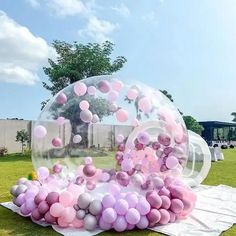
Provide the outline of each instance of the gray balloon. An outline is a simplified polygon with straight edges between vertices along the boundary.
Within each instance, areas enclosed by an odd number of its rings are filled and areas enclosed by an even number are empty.
[[[23,184],[20,184],[17,188],[15,192],[15,196],[21,195],[20,194],[25,192],[27,190],[27,186]]]
[[[84,226],[86,230],[92,231],[96,228],[97,224],[97,220],[96,217],[90,214],[87,214],[84,219]]]
[[[90,203],[89,207],[89,211],[92,215],[96,216],[100,214],[102,210],[102,204],[100,200],[94,200]]]
[[[18,187],[18,185],[15,185],[11,187],[10,192],[14,197],[16,194],[16,190]]]
[[[85,215],[86,214],[84,210],[78,210],[76,214],[76,217],[81,220],[84,219]]]
[[[83,193],[79,196],[78,201],[78,205],[81,209],[85,209],[88,208],[89,204],[91,203],[92,199],[91,195],[87,193]]]

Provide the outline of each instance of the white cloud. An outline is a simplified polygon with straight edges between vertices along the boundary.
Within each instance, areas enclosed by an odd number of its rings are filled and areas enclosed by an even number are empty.
[[[98,42],[103,42],[110,39],[109,36],[118,26],[118,24],[114,24],[110,22],[105,20],[101,20],[96,17],[97,16],[94,16],[90,17],[88,22],[86,28],[78,31],[79,35],[85,37],[83,36],[87,36],[93,39]]]
[[[85,4],[80,0],[49,0],[48,2],[48,6],[50,7],[57,16],[65,17],[66,16],[73,16],[79,14],[86,14],[89,10],[87,5]]]
[[[40,4],[39,0],[25,0],[26,2],[30,4],[33,8],[37,8],[41,5]]]
[[[112,11],[113,10],[119,14],[125,17],[128,17],[130,15],[130,11],[128,7],[123,3],[122,3],[118,6],[116,6],[112,7]]]
[[[35,36],[30,32],[28,28],[20,25],[10,18],[2,11],[0,11],[0,73],[0,81],[30,85],[35,84],[39,79],[36,73],[42,66],[46,64],[48,57],[52,57],[55,55],[53,49],[48,46],[47,42],[43,39]]]

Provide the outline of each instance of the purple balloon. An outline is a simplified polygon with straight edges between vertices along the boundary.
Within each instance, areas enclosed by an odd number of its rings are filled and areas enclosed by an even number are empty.
[[[129,205],[127,201],[123,199],[119,199],[115,204],[115,207],[114,207],[118,215],[125,215],[129,208]]]
[[[37,205],[41,202],[45,200],[47,196],[47,193],[46,192],[41,190],[42,191],[38,191],[40,192],[35,196],[34,201],[36,205],[37,203]]]
[[[31,212],[36,208],[36,205],[34,201],[34,198],[30,198],[26,200],[25,205],[27,209]]]
[[[49,171],[47,167],[42,167],[44,166],[40,167],[39,167],[37,171],[37,173],[39,180],[42,180],[40,181],[47,179],[49,175]]]
[[[130,178],[128,174],[125,172],[121,171],[116,174],[116,178],[119,184],[123,186],[127,186],[129,184]]]
[[[138,198],[136,194],[128,193],[125,198],[129,205],[129,208],[135,208],[138,202]]]
[[[49,211],[45,214],[45,216],[44,217],[46,222],[50,224],[52,224],[56,222],[56,218],[51,215]]]
[[[83,122],[88,123],[90,123],[92,120],[93,116],[90,110],[82,110],[80,113],[80,118]]]
[[[38,221],[42,219],[43,217],[43,215],[39,213],[38,208],[36,208],[32,211],[31,215],[32,219]]]
[[[102,200],[102,204],[104,208],[108,208],[113,207],[116,201],[115,197],[113,195],[109,194],[108,194],[104,196]]]
[[[67,97],[62,91],[56,98],[56,102],[61,105],[65,104],[67,101]]]
[[[140,221],[135,225],[140,229],[146,229],[148,227],[149,223],[149,222],[146,216],[141,216]]]
[[[20,208],[20,213],[25,216],[28,216],[31,212],[26,208],[26,204],[24,203]]]
[[[51,192],[47,195],[46,200],[49,205],[55,204],[53,203],[59,202],[59,193],[55,192]]]
[[[125,217],[128,223],[131,224],[137,224],[139,222],[140,218],[140,213],[134,208],[130,208],[127,212],[127,213]]]
[[[121,232],[126,230],[127,226],[127,222],[124,216],[118,216],[116,220],[113,224],[114,229],[118,232]]]
[[[25,203],[25,196],[24,198],[25,194],[23,193],[22,193],[19,195],[18,196],[15,200],[14,203],[19,207]]]
[[[103,230],[110,230],[112,228],[112,224],[108,223],[105,222],[102,217],[101,217],[99,221],[99,227]]]
[[[141,198],[140,200],[139,198],[138,204],[137,202],[136,208],[139,212],[141,215],[147,215],[150,211],[151,207],[147,200],[145,198]]]
[[[46,201],[42,201],[38,206],[39,213],[43,215],[48,211],[49,211],[49,206],[47,202]]]
[[[109,208],[105,209],[102,213],[102,218],[104,222],[112,224],[110,223],[114,223],[117,217],[117,215],[116,211],[112,208]]]

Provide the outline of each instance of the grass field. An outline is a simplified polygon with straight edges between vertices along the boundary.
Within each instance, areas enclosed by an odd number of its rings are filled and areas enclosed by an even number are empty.
[[[15,182],[19,177],[25,176],[32,171],[32,166],[30,157],[26,155],[8,155],[8,156],[0,158],[0,202],[10,201],[11,199],[9,192],[9,189]],[[21,217],[14,213],[0,206],[0,236],[15,235],[35,235],[33,236],[42,235],[60,235],[54,231],[49,227],[44,228],[33,223],[32,223],[30,219]],[[236,188],[236,176],[235,172],[236,168],[236,150],[224,150],[225,160],[221,162],[212,163],[212,167],[210,172],[207,178],[204,182],[204,184],[211,185],[216,185],[223,184],[232,186]],[[139,236],[144,235],[153,236],[162,235],[148,230],[142,231],[135,230],[123,233],[121,234],[126,236],[131,235]],[[236,225],[221,235],[225,236],[232,236],[236,235]],[[110,231],[100,234],[106,236],[117,234],[119,234],[113,231]]]

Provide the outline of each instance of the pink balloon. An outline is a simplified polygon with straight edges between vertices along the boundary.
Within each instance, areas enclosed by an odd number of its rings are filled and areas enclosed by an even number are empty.
[[[52,141],[52,145],[55,147],[61,147],[62,145],[62,140],[61,139],[57,137],[58,138],[53,138]]]
[[[70,206],[74,198],[72,194],[73,193],[67,192],[69,191],[65,191],[61,193],[59,197],[59,202],[65,207],[66,207]]]
[[[109,194],[108,194],[104,196],[102,200],[102,204],[104,208],[109,208],[113,207],[116,201],[115,197],[113,195]]]
[[[34,136],[41,139],[43,138],[47,135],[47,131],[45,127],[41,125],[38,125],[34,127]]]
[[[89,86],[87,90],[88,94],[92,96],[94,96],[96,93],[96,87],[92,86]]]
[[[80,109],[83,110],[88,110],[90,105],[89,105],[88,101],[84,100],[80,102],[79,105]]]
[[[171,202],[171,211],[177,214],[181,213],[182,210],[183,212],[184,207],[183,202],[179,199],[172,199]]]
[[[68,222],[65,221],[63,217],[59,217],[57,220],[58,225],[63,228],[69,227],[68,226]]]
[[[65,122],[65,118],[60,116],[61,117],[58,117],[56,121],[58,125],[63,125]]]
[[[125,198],[125,199],[128,203],[130,208],[135,208],[138,202],[138,198],[136,194],[130,193],[128,193]]]
[[[166,224],[170,221],[170,216],[169,212],[165,209],[160,209],[159,211],[161,215],[161,220],[160,218],[159,224],[165,225]]]
[[[139,109],[145,113],[149,113],[151,111],[152,107],[152,105],[150,99],[146,98],[148,97],[144,97],[140,99],[138,103],[138,105]]]
[[[129,116],[128,110],[127,112],[125,109],[119,109],[116,113],[116,117],[119,122],[123,122],[122,123],[127,121]]]
[[[74,220],[76,216],[76,212],[74,208],[72,207],[66,207],[63,211],[60,218],[62,218],[64,222],[69,223],[73,222],[73,220]]]
[[[112,80],[112,86],[113,90],[118,91],[116,92],[120,92],[122,89],[124,85],[123,85],[122,81],[118,80],[114,80],[113,82]]]
[[[72,221],[72,226],[76,228],[82,228],[84,224],[83,221],[84,220],[80,220],[76,218]]]
[[[55,203],[51,205],[50,210],[50,214],[55,217],[60,217],[64,209],[64,206],[60,203]]]
[[[168,169],[175,169],[178,165],[179,164],[178,159],[174,156],[169,156],[166,160],[166,162],[165,163]]]
[[[67,101],[67,97],[62,91],[56,98],[56,102],[61,105],[65,104]]]
[[[107,96],[108,101],[112,102],[116,101],[119,95],[118,92],[114,91],[110,91],[112,92],[109,92],[108,97]]]
[[[85,83],[81,82],[77,82],[74,86],[74,93],[75,91],[76,95],[81,96],[85,95],[85,94],[87,90],[87,85],[86,87]]]
[[[67,191],[71,193],[75,199],[79,197],[79,196],[83,191],[82,187],[76,184],[70,184],[68,188],[67,187]]]
[[[131,89],[133,88],[129,89],[128,93],[127,94],[128,99],[133,100],[135,100],[137,97],[139,92],[135,89]]]

